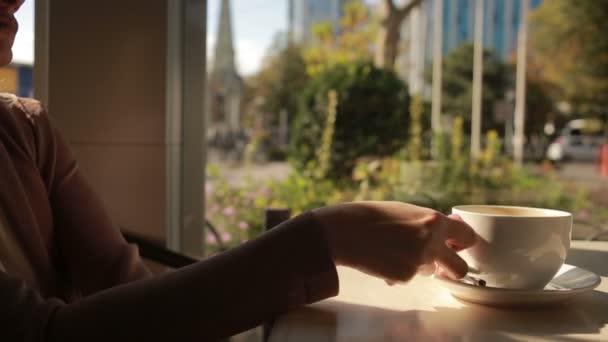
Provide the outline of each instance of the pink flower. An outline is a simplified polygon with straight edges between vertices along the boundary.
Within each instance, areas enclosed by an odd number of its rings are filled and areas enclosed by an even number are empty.
[[[224,208],[223,213],[226,216],[232,216],[236,213],[235,209],[231,206],[228,207]]]
[[[210,210],[209,208],[210,213],[217,213],[220,209],[219,205],[215,204],[213,204],[210,208]]]
[[[207,244],[214,245],[218,244],[217,243],[217,241],[214,235],[210,234],[206,236],[206,240]]]
[[[221,234],[221,237],[222,241],[227,242],[231,241],[232,237],[230,233],[226,232],[225,232]]]
[[[205,192],[207,196],[208,194],[208,196],[212,194],[214,189],[212,184],[211,183],[207,183],[205,186]]]
[[[242,230],[248,230],[249,228],[249,224],[246,222],[242,221],[238,223],[238,227]]]

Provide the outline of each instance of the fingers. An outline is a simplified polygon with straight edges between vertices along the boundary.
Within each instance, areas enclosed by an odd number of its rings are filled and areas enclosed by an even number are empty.
[[[408,281],[416,275],[416,265],[410,262],[412,261],[401,256],[395,255],[391,257],[391,261],[387,263],[385,259],[381,262],[371,264],[364,266],[362,265],[356,268],[365,273],[385,280],[388,285],[393,285],[399,283],[403,283]]]
[[[441,268],[444,274],[453,279],[459,279],[463,277],[467,274],[468,270],[468,266],[464,260],[453,250],[446,246],[437,250],[435,256],[435,261],[439,264],[439,268]]]
[[[434,262],[429,262],[431,263],[424,264],[418,267],[417,274],[419,275],[426,276],[430,276],[436,272],[436,266]]]
[[[446,278],[450,278],[450,277],[446,271],[440,266],[438,266],[434,274],[438,276]]]
[[[456,253],[462,250],[472,246],[477,242],[477,235],[470,226],[463,221],[458,215],[449,215],[447,223],[444,226],[444,243],[435,250],[435,260],[439,265],[438,269],[443,275],[453,279],[459,279],[465,276],[468,271],[468,264]]]
[[[459,243],[458,241],[454,240],[448,240],[447,239],[446,244],[448,247],[456,252],[459,252],[465,249],[466,247]]]
[[[473,246],[477,241],[477,235],[470,226],[463,221],[459,216],[455,215],[449,215],[447,218],[447,222],[444,226],[444,237],[447,242],[455,249],[460,250]]]

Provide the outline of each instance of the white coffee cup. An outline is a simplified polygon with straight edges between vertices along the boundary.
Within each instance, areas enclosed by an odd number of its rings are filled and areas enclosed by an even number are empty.
[[[476,245],[459,253],[467,263],[471,272],[486,282],[487,286],[514,289],[542,289],[548,284],[563,264],[566,258],[570,246],[572,226],[572,215],[567,212],[549,209],[509,206],[475,205],[454,206],[452,213],[458,215],[473,228],[480,238]]]

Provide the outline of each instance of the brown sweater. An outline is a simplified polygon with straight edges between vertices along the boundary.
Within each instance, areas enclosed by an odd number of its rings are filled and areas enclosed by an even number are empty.
[[[34,279],[10,270],[0,272],[0,341],[117,341],[212,341],[253,327],[288,309],[336,295],[338,290],[338,281],[335,267],[329,255],[322,231],[311,213],[302,215],[239,247],[183,269],[152,277],[143,265],[136,248],[126,243],[104,210],[103,206],[85,181],[66,143],[38,102],[0,93],[0,203],[6,215],[6,228],[14,235],[33,271]]]

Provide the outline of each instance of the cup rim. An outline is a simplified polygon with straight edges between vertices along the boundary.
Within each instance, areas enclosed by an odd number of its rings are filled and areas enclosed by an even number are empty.
[[[533,207],[520,206],[498,205],[460,205],[452,207],[452,210],[455,210],[470,214],[489,217],[497,217],[520,218],[561,218],[572,217],[572,214],[568,212],[559,210],[543,208]],[[537,211],[540,213],[537,215],[532,214],[520,215],[512,215],[492,213],[484,213],[476,211],[471,210],[471,209],[480,207],[491,208],[520,209],[523,209],[529,211]]]

